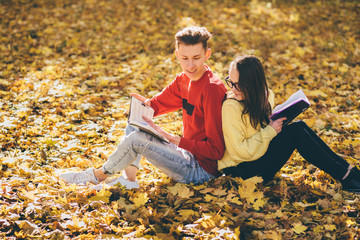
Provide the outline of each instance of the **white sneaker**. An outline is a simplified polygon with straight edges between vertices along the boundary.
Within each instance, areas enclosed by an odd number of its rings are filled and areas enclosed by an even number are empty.
[[[126,179],[122,176],[119,177],[115,179],[115,180],[108,183],[106,183],[110,186],[113,186],[117,184],[118,183],[119,183],[127,189],[139,188],[139,185],[137,181],[130,181]]]
[[[135,189],[139,188],[139,185],[137,181],[130,181],[126,179],[122,176],[119,177],[107,183],[100,183],[96,185],[91,187],[91,189],[100,190],[104,188],[109,188],[117,184],[118,183],[123,186],[127,189],[132,189],[137,188]]]
[[[94,172],[94,168],[89,168],[81,172],[68,172],[60,174],[59,177],[61,179],[68,183],[83,184],[90,183],[98,184],[99,182],[99,181],[95,176]]]

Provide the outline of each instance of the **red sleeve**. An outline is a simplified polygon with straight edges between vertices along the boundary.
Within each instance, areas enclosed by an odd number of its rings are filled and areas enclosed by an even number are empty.
[[[218,85],[213,84],[202,90],[203,94],[203,98],[202,99],[204,115],[205,127],[206,138],[203,140],[199,140],[187,139],[182,137],[180,141],[179,147],[183,148],[193,153],[196,157],[204,159],[215,160],[221,159],[223,155],[225,150],[225,146],[222,129],[221,108],[223,99],[224,99],[226,90],[225,87],[223,88]]]
[[[179,83],[179,77],[177,77],[167,86],[163,89],[163,91],[158,94],[154,96],[150,99],[150,105],[154,110],[154,116],[162,115],[163,114],[177,110],[181,108],[182,108],[182,100],[180,88]]]

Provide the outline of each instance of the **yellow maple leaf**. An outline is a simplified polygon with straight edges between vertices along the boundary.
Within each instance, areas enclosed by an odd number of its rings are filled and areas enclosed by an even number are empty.
[[[306,226],[302,225],[302,223],[297,223],[293,225],[293,230],[296,234],[300,234],[304,232],[307,228]]]
[[[109,79],[105,78],[101,78],[98,82],[98,85],[101,87],[107,87],[109,84]]]
[[[91,201],[102,201],[106,203],[109,203],[109,197],[110,197],[112,193],[109,191],[105,189],[100,190],[95,196],[94,196],[89,199]]]
[[[313,217],[322,217],[322,215],[316,211],[312,211],[311,213]]]
[[[180,210],[178,211],[180,215],[181,215],[180,220],[185,221],[187,220],[192,216],[196,214],[196,212],[192,210],[188,209],[183,209],[185,210]]]
[[[222,196],[227,195],[227,190],[225,189],[215,189],[212,193],[217,196]]]
[[[21,189],[21,193],[23,194],[20,194],[20,198],[23,199],[31,199],[29,200],[34,201],[36,197],[35,196],[35,191],[28,191],[24,189]]]
[[[323,232],[323,226],[321,225],[319,225],[317,226],[312,230],[316,233],[320,233]]]
[[[350,219],[349,219],[345,221],[347,222],[346,223],[348,227],[355,224],[357,223],[355,222]]]
[[[252,178],[242,181],[241,180],[242,184],[239,187],[238,191],[241,198],[245,198],[248,203],[254,203],[256,199],[260,199],[263,198],[263,193],[259,191],[256,191],[256,184],[261,182],[263,181],[261,177],[252,177]]]
[[[268,239],[277,240],[281,240],[282,238],[282,237],[281,233],[278,232],[274,230],[269,231],[265,232],[265,238]]]
[[[283,217],[283,213],[282,213],[281,209],[279,209],[274,213],[275,217],[279,218]]]
[[[32,234],[34,231],[38,230],[38,226],[35,224],[27,220],[23,221],[16,221],[16,222],[22,231],[27,234]]]
[[[330,231],[332,231],[336,229],[336,226],[333,224],[325,224],[324,226],[325,230]]]
[[[234,238],[237,239],[241,239],[237,236],[240,236],[240,227],[237,227],[234,232],[235,232],[235,234]]]
[[[343,65],[339,67],[339,71],[342,73],[346,73],[348,71],[349,67],[347,64],[343,64]]]
[[[204,198],[205,201],[208,202],[212,202],[217,200],[218,198],[208,194],[206,194]]]
[[[307,94],[311,97],[316,97],[327,98],[328,96],[326,93],[320,90],[311,90],[313,91],[308,91],[308,92]]]
[[[138,208],[139,207],[145,205],[149,199],[149,196],[148,198],[147,193],[139,193],[137,197],[133,198],[132,201],[134,202],[134,206]]]
[[[177,195],[183,198],[188,198],[194,195],[194,192],[193,192],[187,187],[183,184],[179,183],[178,182],[175,186],[169,187],[168,188],[170,192],[174,195]]]
[[[305,54],[305,50],[302,48],[298,46],[297,48],[296,46],[295,53],[296,55],[300,57],[303,57]]]
[[[266,200],[262,198],[263,199],[257,199],[253,205],[254,209],[257,210],[258,210],[266,204],[267,202]]]
[[[244,203],[242,202],[241,202],[240,198],[239,198],[235,195],[237,194],[231,193],[226,197],[226,201],[228,201],[234,203],[238,205],[242,205]]]

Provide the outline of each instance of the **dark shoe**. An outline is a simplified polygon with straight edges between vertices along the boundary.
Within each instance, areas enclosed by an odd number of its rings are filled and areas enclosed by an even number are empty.
[[[360,194],[360,172],[358,168],[354,167],[350,170],[350,171],[347,177],[343,180],[341,180],[342,185],[344,190],[349,191],[347,192],[352,192]]]

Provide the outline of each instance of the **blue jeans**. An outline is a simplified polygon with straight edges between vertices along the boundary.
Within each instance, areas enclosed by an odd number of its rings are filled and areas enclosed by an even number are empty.
[[[127,126],[126,131],[125,129],[126,134],[118,145],[116,150],[109,156],[107,161],[102,167],[104,172],[108,174],[115,174],[121,171],[130,165],[137,165],[141,155],[144,156],[147,160],[171,178],[178,182],[185,183],[190,183],[201,184],[215,177],[214,176],[205,171],[199,164],[192,153],[177,146],[171,143],[164,143],[148,133],[143,132],[131,126]]]

